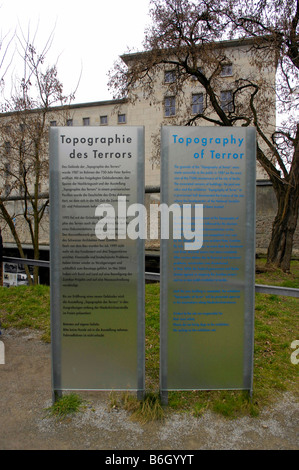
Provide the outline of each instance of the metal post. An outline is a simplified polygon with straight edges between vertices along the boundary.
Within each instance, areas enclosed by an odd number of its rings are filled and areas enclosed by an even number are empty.
[[[161,403],[162,405],[167,406],[168,404],[168,391],[161,391],[160,393]]]
[[[62,398],[63,395],[61,390],[53,390],[52,393],[52,402],[53,406],[60,398]]]

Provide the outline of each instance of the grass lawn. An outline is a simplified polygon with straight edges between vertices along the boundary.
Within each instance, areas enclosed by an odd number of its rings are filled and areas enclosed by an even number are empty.
[[[263,294],[256,294],[255,303],[255,338],[253,400],[249,400],[247,392],[241,391],[193,391],[169,392],[169,408],[178,411],[187,411],[199,416],[207,408],[229,417],[244,415],[258,415],[260,409],[278,398],[280,393],[284,391],[293,392],[299,398],[298,386],[299,364],[293,364],[290,359],[292,354],[291,343],[299,338],[299,300],[295,298]],[[0,288],[0,321],[3,328],[30,328],[42,331],[42,340],[50,342],[50,312],[49,287],[45,286],[27,287],[22,286],[11,288]],[[146,388],[149,394],[157,394],[159,389],[159,325],[160,288],[159,283],[146,285]],[[265,270],[265,260],[259,258],[256,263],[256,284],[278,285],[286,287],[299,288],[299,261],[292,261],[291,274],[285,274],[278,270]]]

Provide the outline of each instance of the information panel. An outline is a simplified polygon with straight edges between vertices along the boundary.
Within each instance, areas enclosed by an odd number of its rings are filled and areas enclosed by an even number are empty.
[[[126,229],[131,217],[126,217],[126,208],[135,203],[144,204],[144,127],[58,127],[50,129],[50,197],[51,247],[51,306],[53,390],[144,390],[144,239],[128,237]]]
[[[252,389],[253,340],[255,275],[255,130],[251,128],[189,127],[171,127],[162,127],[162,150],[161,205],[165,204],[173,215],[173,224],[169,221],[169,236],[161,240],[161,391],[197,389]]]

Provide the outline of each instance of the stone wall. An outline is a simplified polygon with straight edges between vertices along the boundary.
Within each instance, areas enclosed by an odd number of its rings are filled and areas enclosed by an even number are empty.
[[[267,181],[258,181],[256,188],[256,253],[259,255],[266,254],[271,234],[273,221],[276,214],[277,206],[276,198],[271,184]],[[148,239],[145,244],[146,250],[160,250],[160,240],[151,240],[149,231],[150,225],[149,215],[150,211],[150,204],[155,204],[159,203],[160,197],[159,193],[145,195],[145,203],[148,215]],[[17,216],[15,222],[18,229],[21,240],[23,244],[30,246],[30,236],[27,228],[22,220],[22,216]],[[40,228],[40,245],[49,246],[49,224],[48,213],[46,213]],[[0,219],[0,226],[2,229],[3,242],[5,247],[16,245],[9,230],[5,223]],[[293,255],[299,259],[299,224],[298,224],[294,240]],[[15,214],[20,213],[19,207],[20,203],[15,201],[10,203],[10,209]]]
[[[269,181],[257,181],[256,192],[256,251],[257,255],[265,255],[270,241],[272,226],[277,210],[277,203],[273,187]],[[299,258],[299,222],[295,234],[293,252],[294,257]],[[159,202],[159,195],[157,193],[153,195],[147,194],[145,199],[148,212],[149,213],[149,204]],[[156,250],[160,248],[159,240],[150,240],[148,239],[146,243],[146,249],[150,250],[152,249]],[[148,220],[148,227],[149,225],[149,218]]]
[[[277,202],[273,188],[270,182],[266,181],[257,181],[256,192],[256,250],[257,254],[265,254],[270,241],[272,226],[277,210]],[[299,225],[298,223],[294,238],[293,253],[294,256],[299,257]]]

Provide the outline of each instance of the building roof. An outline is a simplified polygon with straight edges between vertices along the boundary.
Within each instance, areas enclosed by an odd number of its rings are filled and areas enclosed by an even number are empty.
[[[128,100],[125,98],[121,99],[116,99],[100,101],[89,102],[81,103],[73,103],[69,105],[65,105],[55,106],[49,108],[49,112],[61,111],[67,109],[69,110],[74,109],[84,108],[91,107],[96,107],[110,105],[118,105],[127,103]],[[35,113],[43,109],[41,108],[35,108],[33,109],[29,109],[25,111],[22,110],[19,112],[24,113]],[[12,111],[4,113],[0,113],[0,117],[11,116],[17,113],[19,111]]]
[[[219,41],[220,42],[214,42],[213,44],[221,46],[227,48],[232,47],[248,46],[257,44],[262,41],[269,40],[270,36],[266,37],[259,36],[261,37],[251,37],[235,39]],[[150,53],[150,51],[139,51],[141,52],[130,53],[124,54],[119,57],[128,65],[128,63],[139,59],[146,54]],[[198,49],[202,47],[202,45],[198,45]],[[168,50],[171,52],[171,49]],[[164,50],[167,51],[167,49]]]

